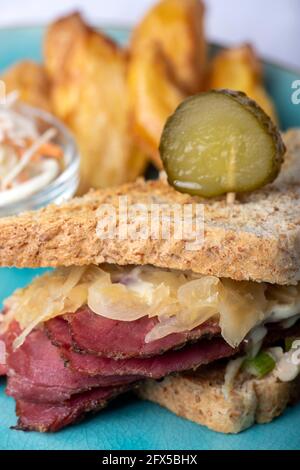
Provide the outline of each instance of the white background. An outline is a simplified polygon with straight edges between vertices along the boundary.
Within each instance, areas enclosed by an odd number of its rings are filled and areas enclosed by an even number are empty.
[[[207,10],[206,26],[208,37],[212,40],[228,44],[244,41],[249,41],[255,44],[262,56],[285,64],[300,70],[300,0],[206,0]],[[47,22],[58,15],[75,9],[79,9],[84,12],[90,21],[97,24],[122,25],[133,25],[155,0],[0,0],[0,26],[31,25]]]

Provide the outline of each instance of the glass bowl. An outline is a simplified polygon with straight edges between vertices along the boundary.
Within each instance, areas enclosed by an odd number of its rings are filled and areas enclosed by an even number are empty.
[[[51,127],[57,130],[56,136],[51,140],[62,148],[64,157],[64,169],[50,184],[38,191],[30,195],[23,198],[19,201],[1,205],[1,191],[0,194],[0,217],[17,214],[25,211],[37,209],[52,203],[59,204],[71,198],[75,193],[79,183],[79,168],[80,158],[75,141],[70,131],[57,119],[49,113],[39,109],[28,106],[24,104],[17,104],[14,108],[23,115],[34,121],[41,133]]]

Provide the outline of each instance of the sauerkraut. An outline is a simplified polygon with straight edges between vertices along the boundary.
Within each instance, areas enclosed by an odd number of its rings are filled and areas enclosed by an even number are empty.
[[[233,347],[237,347],[253,328],[267,321],[280,321],[300,312],[300,286],[290,288],[271,286],[265,283],[241,282],[218,278],[214,276],[202,276],[191,273],[144,266],[132,267],[120,267],[112,265],[103,265],[99,267],[93,266],[61,268],[46,274],[34,280],[28,287],[18,290],[4,303],[9,313],[2,318],[0,325],[0,334],[5,331],[9,323],[14,319],[18,321],[23,331],[13,346],[20,346],[32,329],[38,325],[56,316],[76,312],[82,305],[88,305],[94,313],[113,320],[124,321],[133,321],[145,316],[158,317],[158,322],[146,337],[146,342],[159,339],[172,333],[190,330],[211,319],[219,322],[223,338]]]

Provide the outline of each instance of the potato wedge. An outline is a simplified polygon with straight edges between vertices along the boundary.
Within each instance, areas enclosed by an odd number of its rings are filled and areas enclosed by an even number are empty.
[[[51,111],[50,88],[50,84],[45,70],[43,66],[33,61],[26,60],[15,64],[5,71],[1,78],[5,83],[7,93],[17,90],[20,96],[20,100],[30,105],[43,109],[47,111]]]
[[[74,13],[64,17],[60,18],[51,24],[49,26],[46,32],[44,43],[44,50],[45,66],[49,75],[53,80],[58,81],[59,79],[60,73],[65,67],[65,63],[71,53],[73,47],[76,48],[78,44],[85,39],[87,33],[88,27],[83,20],[80,14]]]
[[[131,51],[136,52],[138,49],[141,53],[147,49],[152,48],[158,45],[167,58],[172,70],[173,76],[187,94],[193,94],[200,91],[203,83],[206,58],[206,45],[203,22],[204,18],[204,7],[201,0],[161,0],[149,10],[145,17],[134,30],[131,40],[130,47]]]
[[[145,151],[151,155],[154,163],[158,168],[162,167],[158,147],[163,128],[168,117],[175,110],[178,105],[186,96],[173,80],[168,64],[163,54],[158,48],[153,47],[146,49],[142,54],[139,50],[131,59],[128,76],[130,100],[133,105],[133,114],[132,129],[138,141]]]
[[[131,58],[129,62],[129,88],[132,123],[132,128],[138,142],[151,156],[154,163],[158,168],[162,167],[158,149],[161,134],[166,120],[184,98],[201,90],[203,84],[206,55],[206,46],[203,29],[204,6],[200,0],[160,0],[146,15],[139,25],[134,30],[130,44]]]
[[[80,193],[86,192],[90,187],[97,188],[120,184],[135,179],[144,169],[147,159],[146,155],[137,147],[129,131],[129,111],[127,87],[127,53],[110,39],[87,26],[79,15],[75,14],[59,20],[50,27],[47,33],[45,43],[45,60],[46,68],[52,81],[52,102],[54,111],[72,130],[77,140],[81,154],[81,178]]]
[[[261,65],[259,60],[253,48],[246,44],[239,47],[221,50],[212,61],[209,67],[207,85],[207,89],[217,89],[226,88],[244,92],[250,97],[256,101],[273,120],[274,122],[278,121],[274,105],[263,86],[263,79]]]

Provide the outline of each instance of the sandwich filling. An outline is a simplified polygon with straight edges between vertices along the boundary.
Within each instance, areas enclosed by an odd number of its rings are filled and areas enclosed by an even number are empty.
[[[10,323],[14,318],[19,324],[23,332],[14,340],[14,348],[20,347],[26,337],[36,326],[55,317],[74,313],[84,306],[88,307],[93,313],[107,319],[123,322],[132,322],[146,317],[156,320],[145,336],[145,343],[150,343],[173,334],[191,331],[209,321],[219,324],[222,337],[233,348],[238,347],[247,336],[252,343],[261,341],[266,333],[265,323],[280,323],[283,328],[291,327],[300,318],[300,286],[283,286],[247,281],[235,281],[228,279],[220,279],[214,276],[203,276],[188,272],[175,271],[148,266],[122,267],[111,265],[98,266],[60,268],[37,278],[27,287],[16,291],[5,303],[9,313],[3,317],[0,326],[0,332],[4,333]]]
[[[0,345],[5,346],[1,361],[0,374],[8,375],[7,394],[15,398],[19,417],[18,428],[28,430],[55,431],[81,418],[86,412],[103,408],[110,399],[136,386],[145,378],[160,379],[170,374],[191,370],[218,360],[229,360],[226,384],[229,389],[237,369],[231,359],[255,356],[261,347],[266,348],[273,346],[287,337],[299,337],[300,290],[298,286],[284,287],[252,282],[236,282],[211,276],[201,276],[186,272],[173,271],[146,266],[138,267],[97,266],[64,268],[49,272],[38,278],[29,286],[14,293],[6,302],[0,325]],[[245,359],[239,359],[239,368]]]

